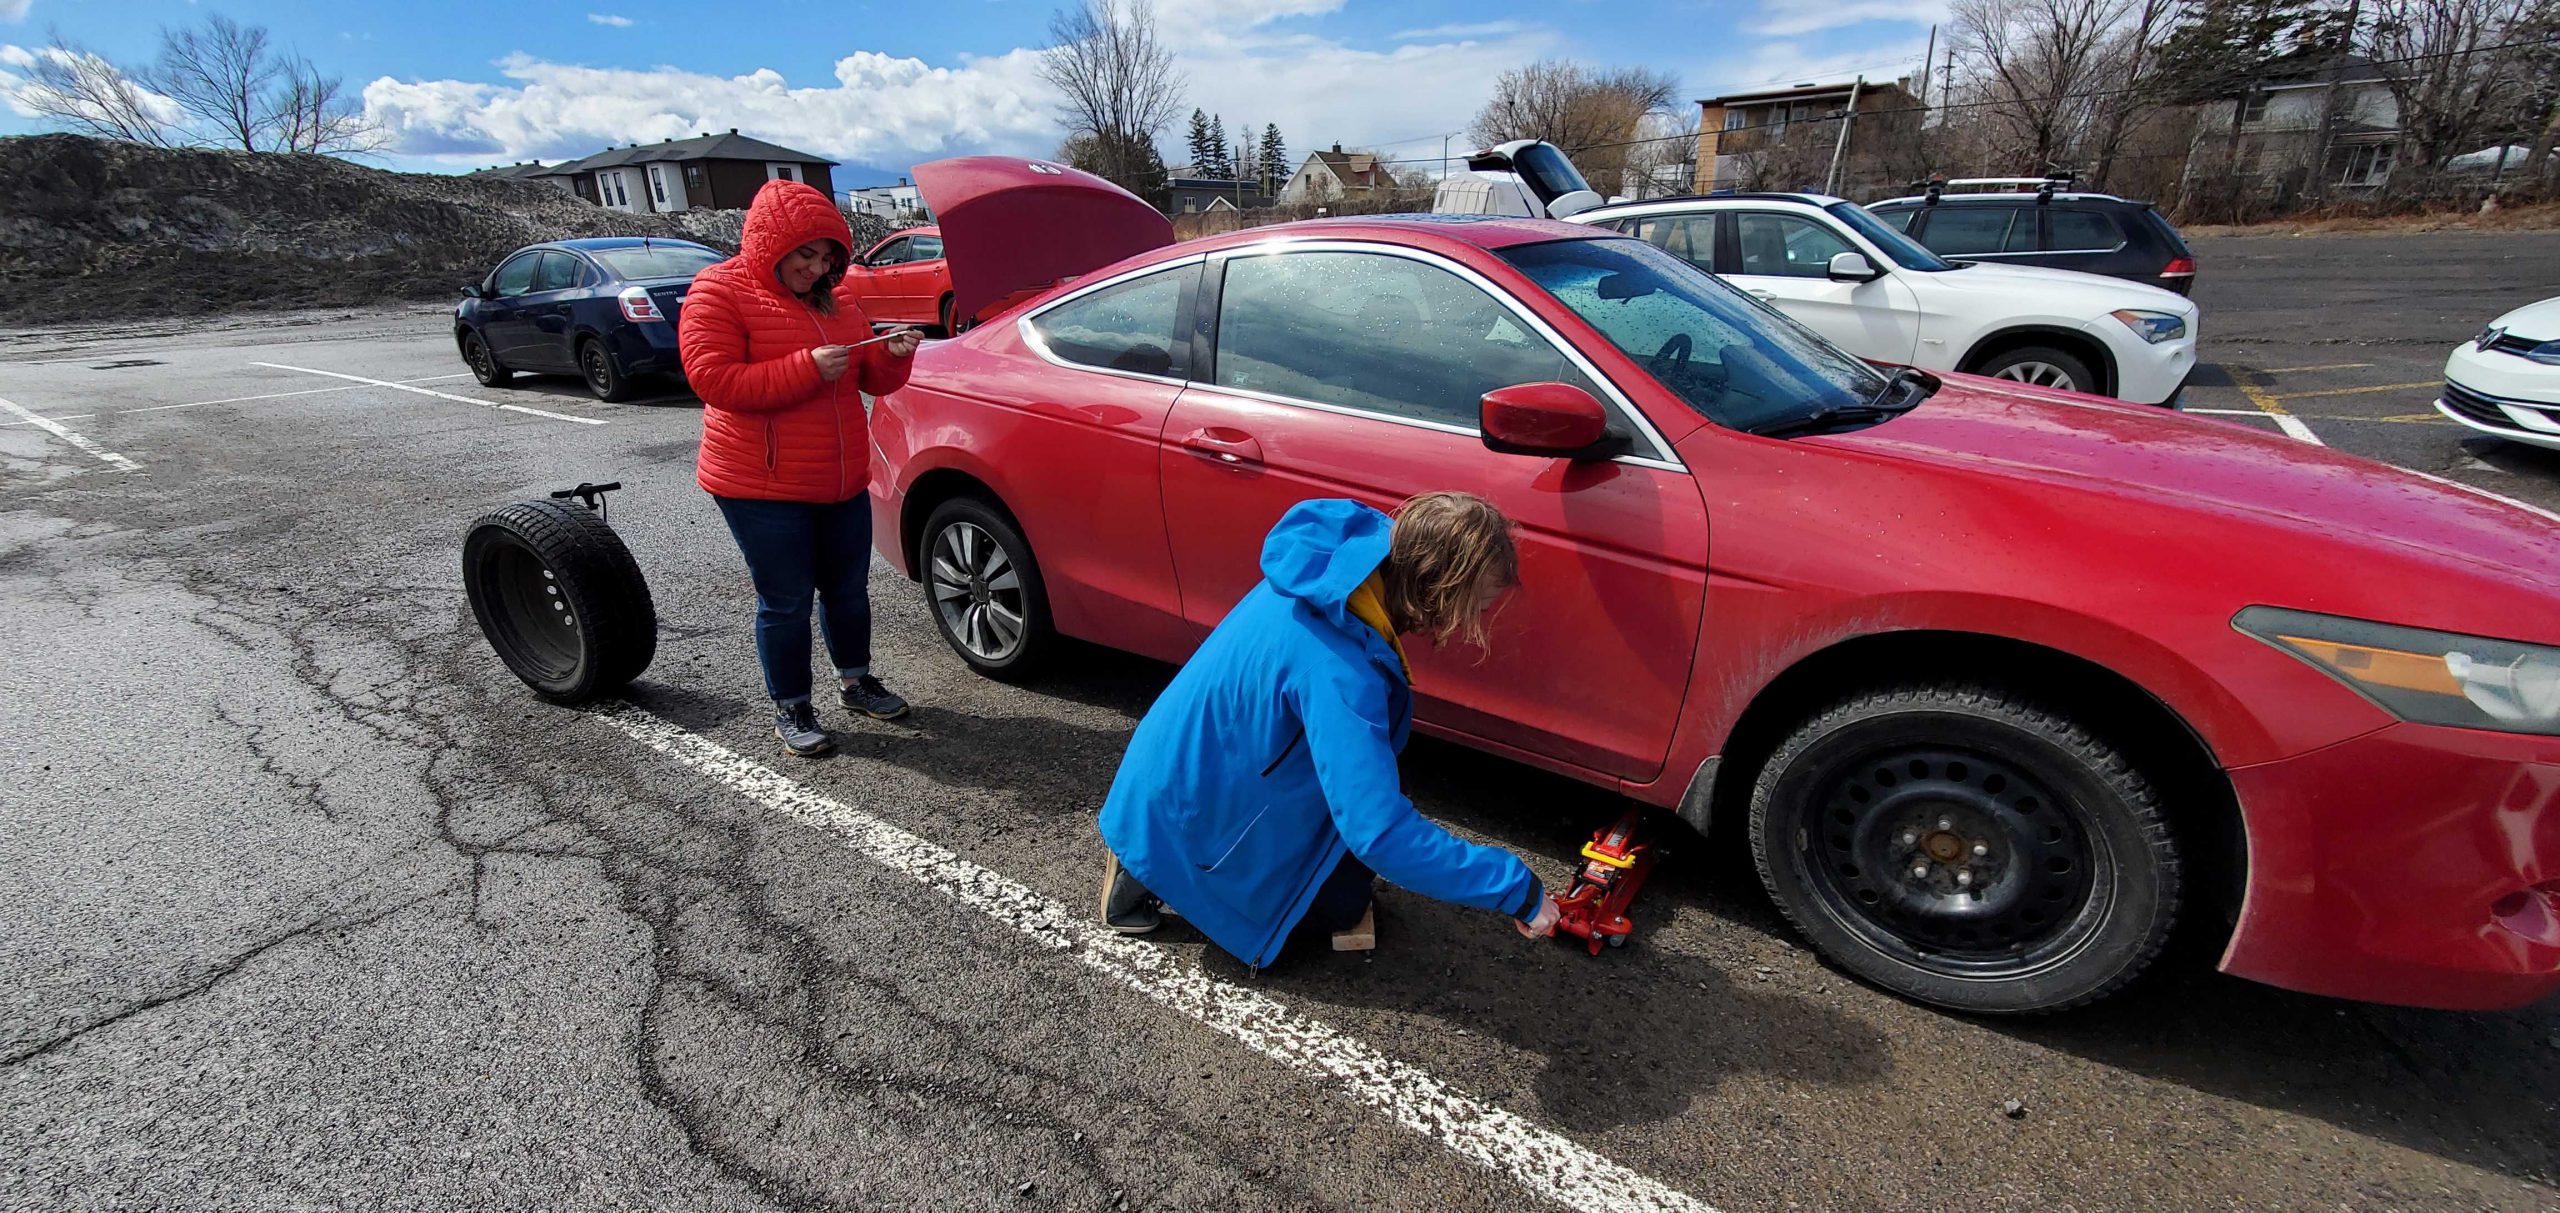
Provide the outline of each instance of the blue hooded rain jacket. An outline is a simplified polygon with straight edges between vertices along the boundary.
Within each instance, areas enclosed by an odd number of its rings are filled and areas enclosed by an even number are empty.
[[[1271,531],[1260,559],[1265,579],[1217,627],[1140,722],[1099,818],[1103,839],[1133,876],[1227,951],[1256,968],[1271,962],[1346,849],[1387,881],[1436,899],[1526,917],[1544,891],[1524,862],[1505,850],[1464,842],[1421,816],[1400,789],[1397,759],[1409,736],[1412,700],[1402,661],[1380,632],[1352,615],[1346,602],[1389,553],[1391,518],[1348,500],[1314,500],[1295,505]]]

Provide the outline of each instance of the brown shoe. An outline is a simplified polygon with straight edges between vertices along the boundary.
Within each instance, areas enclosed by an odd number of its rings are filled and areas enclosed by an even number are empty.
[[[1350,927],[1332,934],[1332,948],[1336,951],[1371,951],[1376,947],[1374,905],[1365,911],[1359,922]]]

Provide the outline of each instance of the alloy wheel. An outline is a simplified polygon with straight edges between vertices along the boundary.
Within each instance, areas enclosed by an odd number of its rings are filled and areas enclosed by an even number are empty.
[[[929,574],[933,600],[949,634],[981,662],[1000,663],[1010,660],[1022,647],[1027,631],[1023,586],[1019,572],[994,536],[974,523],[960,519],[944,527],[935,538]]]
[[[1994,378],[2020,382],[2035,386],[2071,391],[2080,390],[2069,372],[2051,363],[2039,361],[2023,361],[2002,368],[1994,374]]]

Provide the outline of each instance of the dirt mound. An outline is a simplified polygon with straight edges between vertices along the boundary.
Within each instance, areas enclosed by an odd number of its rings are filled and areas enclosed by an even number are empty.
[[[733,251],[741,215],[725,211],[654,217],[607,211],[548,184],[382,171],[323,156],[144,147],[66,135],[0,138],[0,323],[35,324],[155,315],[188,315],[248,308],[313,308],[452,297],[513,249],[543,240],[619,235],[685,238]]]

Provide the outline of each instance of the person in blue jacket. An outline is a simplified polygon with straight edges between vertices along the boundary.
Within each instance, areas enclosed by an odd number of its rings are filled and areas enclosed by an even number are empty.
[[[1101,913],[1111,927],[1130,935],[1154,930],[1166,908],[1188,919],[1219,946],[1255,968],[1270,964],[1297,927],[1336,933],[1337,947],[1369,947],[1372,875],[1439,900],[1502,912],[1533,937],[1553,934],[1557,906],[1525,863],[1506,850],[1465,842],[1421,816],[1400,788],[1397,760],[1410,731],[1412,697],[1401,637],[1483,644],[1485,615],[1518,580],[1509,522],[1489,502],[1461,493],[1432,493],[1407,501],[1396,518],[1348,500],[1308,500],[1289,509],[1264,542],[1261,582],[1228,614],[1140,721],[1099,818],[1107,858]]]

